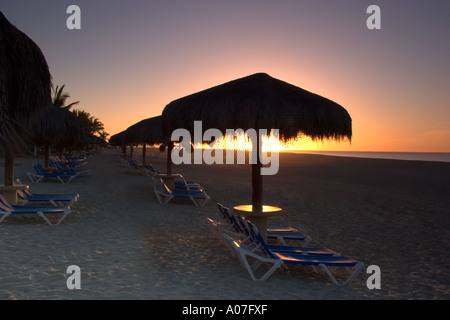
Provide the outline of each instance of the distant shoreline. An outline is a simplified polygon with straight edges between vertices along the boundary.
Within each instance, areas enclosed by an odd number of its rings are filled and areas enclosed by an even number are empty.
[[[446,162],[450,162],[450,153],[444,153],[408,152],[382,152],[360,151],[322,151],[306,150],[304,151],[290,151],[288,152],[299,154],[306,154],[325,155],[329,156],[350,157],[362,158],[377,159],[403,160],[416,161],[423,161]]]

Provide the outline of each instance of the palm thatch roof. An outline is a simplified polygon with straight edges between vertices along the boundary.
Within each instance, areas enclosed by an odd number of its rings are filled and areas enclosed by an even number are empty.
[[[26,35],[10,23],[0,11],[0,138],[4,144],[11,145],[11,141],[15,140],[18,128],[26,128],[29,123],[29,120],[33,118],[37,112],[48,107],[51,103],[51,77],[47,63],[43,54],[39,47]]]
[[[150,118],[141,121],[131,126],[124,131],[124,144],[147,144],[151,145],[160,144],[166,142],[165,137],[163,133],[162,116],[158,116]]]
[[[77,146],[82,142],[82,129],[80,120],[71,112],[67,109],[51,105],[47,110],[41,113],[39,117],[36,118],[32,125],[33,137],[33,141],[36,145],[43,146],[50,146],[62,148],[67,148]]]
[[[107,145],[106,141],[99,137],[92,134],[82,133],[81,142],[82,145],[85,146],[90,145],[94,145],[107,146]]]
[[[350,140],[352,136],[351,118],[347,111],[340,105],[326,98],[272,77],[264,73],[259,73],[228,82],[182,98],[169,103],[162,112],[165,133],[169,134],[178,128],[184,128],[193,132],[193,125],[195,120],[201,120],[203,129],[213,128],[220,129],[224,134],[226,129],[279,129],[280,139],[287,140],[294,138],[300,133],[310,137],[314,140],[331,139],[340,140],[346,138]]]
[[[123,132],[120,132],[111,136],[108,141],[110,145],[115,146],[121,146],[125,145],[125,131],[121,131]]]

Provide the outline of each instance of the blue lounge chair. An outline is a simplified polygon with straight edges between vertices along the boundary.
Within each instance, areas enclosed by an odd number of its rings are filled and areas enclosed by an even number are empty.
[[[286,245],[287,240],[301,241],[304,246],[311,241],[311,238],[302,232],[295,228],[291,227],[286,227],[284,228],[267,228],[267,238],[271,240],[279,240],[282,244]],[[219,203],[217,203],[220,212],[225,220],[231,227],[231,228],[240,233],[244,232],[243,231],[236,220],[234,215],[231,213],[230,209],[226,207]]]
[[[152,178],[157,174],[162,173],[152,168],[154,167],[152,167],[149,163],[141,164],[137,163],[134,159],[129,158],[127,159],[126,159],[124,163],[125,163],[127,167],[131,168],[134,173],[146,174],[147,175],[151,178]]]
[[[186,181],[186,180],[183,175],[179,175],[179,179],[174,181],[174,188],[176,189],[191,190],[195,190],[199,191],[199,190],[203,189],[199,183],[192,181]],[[144,163],[142,167],[140,169],[144,171],[148,176],[152,178],[156,181],[161,178],[156,175],[163,174],[165,174],[164,173],[156,169],[149,163]]]
[[[222,243],[229,249],[233,256],[236,256],[235,250],[229,240],[223,235],[226,235],[241,243],[245,244],[247,249],[253,252],[260,250],[261,244],[259,243],[259,239],[255,239],[255,235],[245,230],[247,228],[240,228],[241,232],[236,232],[225,227],[225,228],[218,222],[207,217],[207,222],[218,239]],[[268,248],[274,252],[287,253],[291,253],[315,255],[327,255],[329,256],[338,255],[337,253],[326,248],[319,248],[305,247],[282,245],[275,245],[265,244]],[[237,217],[238,220],[243,218]]]
[[[25,206],[29,203],[49,203],[55,206],[61,206],[63,205],[70,206],[78,200],[80,194],[35,194],[31,193],[28,189],[17,190],[18,197],[18,201],[19,199]],[[18,185],[22,185],[21,181],[18,179],[15,180]]]
[[[238,215],[234,218],[239,225],[239,226],[245,240],[243,241],[246,243],[251,243],[255,245],[253,250],[257,250],[261,248],[261,247],[265,250],[269,250],[273,252],[287,252],[301,254],[328,255],[338,255],[337,253],[329,249],[325,248],[317,248],[302,246],[281,245],[267,244],[262,238],[258,231],[256,230],[256,226],[253,228],[250,227],[250,223],[245,219]]]
[[[282,265],[286,264],[290,264],[306,266],[319,266],[330,278],[335,285],[347,285],[357,276],[364,266],[363,263],[349,257],[337,255],[316,254],[310,253],[306,254],[293,251],[275,251],[266,245],[264,241],[254,225],[246,221],[249,229],[257,235],[257,239],[252,239],[251,245],[246,244],[225,234],[223,236],[230,244],[235,251],[236,255],[241,263],[247,269],[253,281],[265,281],[277,269]],[[329,267],[346,267],[353,268],[353,272],[343,282],[339,282],[331,272]],[[272,265],[259,279],[254,272],[262,263],[267,263]],[[254,260],[251,265],[250,260]]]
[[[33,165],[34,169],[35,169],[35,173],[29,172],[27,172],[29,178],[30,178],[31,182],[39,182],[45,178],[55,178],[59,180],[60,182],[64,183],[68,183],[70,182],[81,173],[79,172],[66,172],[62,171],[52,172],[47,172],[39,163]]]
[[[203,189],[197,190],[170,189],[161,179],[155,179],[154,192],[158,200],[161,204],[165,204],[169,202],[172,198],[179,198],[190,199],[197,206],[201,206],[205,205],[210,198],[207,194]]]
[[[0,223],[9,216],[14,215],[37,215],[50,225],[59,225],[66,217],[70,212],[70,207],[66,206],[57,207],[49,206],[41,206],[43,207],[35,206],[12,206],[0,193]],[[51,222],[46,215],[53,215],[60,216],[58,220],[54,223]]]
[[[61,170],[67,169],[72,170],[76,170],[80,167],[85,165],[87,163],[83,161],[82,162],[78,161],[62,161],[55,158],[51,158],[50,160],[49,158],[49,165],[57,169],[63,169]]]
[[[126,160],[126,162],[127,166],[133,170],[135,172],[140,173],[144,171],[142,169],[136,161],[130,158]]]
[[[158,174],[161,174],[162,172],[156,169],[149,163],[144,163],[144,169],[147,174],[151,177],[152,177]]]

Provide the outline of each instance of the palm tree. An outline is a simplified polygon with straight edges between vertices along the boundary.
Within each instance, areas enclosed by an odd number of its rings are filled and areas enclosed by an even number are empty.
[[[103,131],[104,131],[104,126],[102,122],[100,122],[98,118],[91,117],[90,120],[90,133],[92,134],[99,133]]]
[[[99,136],[99,138],[105,141],[106,141],[107,138],[110,134],[106,132],[104,130],[100,132],[98,132]]]
[[[59,89],[59,85],[54,89],[52,102],[55,106],[64,108],[68,110],[74,105],[78,104],[80,102],[78,101],[74,102],[69,104],[70,105],[65,106],[66,99],[70,97],[69,93],[63,92],[65,85],[62,85]]]
[[[90,133],[90,117],[91,117],[89,113],[83,110],[73,110],[72,112],[78,117],[81,123],[83,132],[88,133]]]
[[[100,135],[104,132],[104,127],[103,123],[99,121],[99,119],[92,116],[87,112],[83,110],[73,110],[73,113],[80,119],[82,126],[82,128],[85,133],[94,135],[96,133]]]

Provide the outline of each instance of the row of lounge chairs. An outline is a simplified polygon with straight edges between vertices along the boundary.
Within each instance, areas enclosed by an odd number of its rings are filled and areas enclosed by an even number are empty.
[[[9,216],[14,215],[37,215],[50,225],[59,225],[71,212],[70,206],[78,200],[79,196],[78,194],[32,194],[28,189],[18,190],[18,199],[19,205],[13,205],[8,202],[0,192],[0,223]],[[16,183],[18,185],[22,185],[21,181],[17,178]],[[56,222],[51,221],[56,219]]]
[[[35,182],[37,183],[45,179],[56,179],[65,184],[70,182],[81,174],[89,172],[89,170],[75,169],[51,169],[48,171],[39,163],[35,163],[33,166],[35,172],[26,172],[31,182]]]
[[[248,272],[253,281],[264,281],[270,277],[274,271],[283,265],[291,264],[295,265],[319,267],[325,272],[336,285],[347,285],[357,276],[364,266],[363,263],[356,260],[350,257],[343,256],[327,248],[321,247],[309,247],[305,245],[312,239],[293,227],[271,229],[267,229],[268,239],[275,239],[282,240],[283,245],[277,244],[268,244],[262,237],[256,227],[250,222],[238,215],[233,215],[228,208],[220,204],[217,204],[222,217],[221,221],[216,221],[207,217],[209,225],[220,240],[226,246],[245,268]],[[348,268],[354,269],[344,281],[339,281],[331,271],[333,267]],[[296,241],[300,241],[301,246],[286,245],[286,240]],[[261,274],[257,274],[259,267],[264,264],[270,265]]]
[[[0,223],[6,218],[11,215],[38,215],[43,219],[50,225],[57,225],[61,223],[66,217],[70,212],[70,206],[35,206],[21,205],[23,206],[11,205],[0,193]],[[57,215],[61,217],[57,220],[54,224],[46,215]]]
[[[142,164],[140,164],[133,159],[129,157],[125,157],[124,155],[120,155],[120,161],[121,159],[123,165],[130,169],[133,173],[147,174],[150,178],[152,178],[156,175],[162,173],[154,168],[150,163],[146,162]]]
[[[182,175],[178,175],[178,179],[174,180],[174,187],[169,187],[159,175],[164,173],[156,169],[150,163],[139,164],[133,159],[120,155],[120,158],[124,166],[130,169],[134,173],[145,174],[154,180],[154,192],[157,199],[161,204],[166,204],[173,199],[188,199],[192,201],[196,207],[203,207],[210,199],[210,197],[199,183],[192,181],[187,181]]]
[[[27,189],[25,188],[17,191],[19,204],[20,203],[24,205],[33,204],[33,205],[38,204],[49,204],[55,206],[61,206],[65,205],[70,207],[73,204],[78,201],[79,194],[69,193],[45,194],[40,194],[32,193]],[[16,179],[16,185],[22,185],[21,179]]]
[[[10,204],[5,197],[0,193],[0,223],[8,217],[15,215],[33,215],[41,217],[48,225],[59,225],[71,212],[71,206],[77,202],[79,198],[79,194],[73,193],[40,194],[32,193],[26,188],[17,190],[17,205]],[[68,183],[81,174],[90,171],[85,169],[78,169],[87,164],[87,157],[95,155],[95,152],[87,153],[80,156],[70,158],[66,156],[62,159],[52,158],[50,163],[52,164],[53,168],[50,172],[45,170],[39,163],[33,166],[36,172],[28,172],[27,174],[32,182],[39,182],[45,178],[55,178],[63,183]],[[19,178],[15,180],[16,185],[23,185]]]

